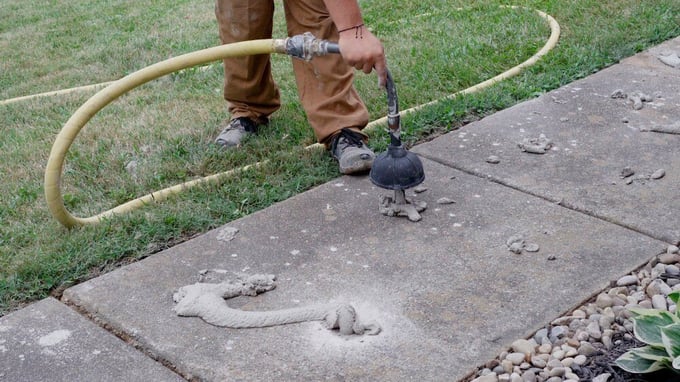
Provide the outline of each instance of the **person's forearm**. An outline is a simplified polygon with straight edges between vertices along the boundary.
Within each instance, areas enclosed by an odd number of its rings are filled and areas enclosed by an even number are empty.
[[[339,34],[339,40],[340,52],[344,60],[351,66],[358,70],[368,73],[375,69],[381,85],[386,83],[387,76],[386,61],[382,44],[378,38],[372,34],[370,30],[364,25],[359,5],[357,0],[323,0]]]
[[[357,0],[324,0],[327,9],[338,30],[344,30],[353,28],[363,24],[363,21],[360,8],[358,4]]]

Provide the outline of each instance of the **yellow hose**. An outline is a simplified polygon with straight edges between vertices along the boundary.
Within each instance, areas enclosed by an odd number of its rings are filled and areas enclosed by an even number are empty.
[[[66,210],[60,188],[62,170],[65,156],[78,133],[87,122],[99,111],[112,101],[134,88],[152,80],[182,69],[230,57],[275,53],[285,53],[284,40],[264,39],[223,45],[190,53],[169,59],[144,68],[115,81],[97,93],[87,101],[71,116],[57,136],[52,148],[45,171],[45,193],[47,204],[51,213],[60,223],[69,228],[82,225],[98,223],[102,219],[117,213],[129,212],[150,202],[164,200],[169,196],[200,183],[210,182],[260,164],[252,165],[188,182],[151,193],[94,216],[86,218],[75,217]]]
[[[223,45],[190,53],[169,59],[144,68],[115,81],[97,93],[82,105],[70,118],[59,133],[53,145],[45,171],[45,194],[48,207],[53,216],[63,225],[68,228],[90,224],[96,224],[106,217],[131,211],[149,203],[165,200],[170,196],[199,184],[216,182],[240,172],[263,165],[265,161],[190,181],[163,189],[132,200],[99,214],[85,218],[73,216],[65,208],[60,188],[62,170],[65,156],[78,133],[87,122],[99,111],[114,100],[132,89],[152,80],[179,70],[231,57],[275,53],[285,53],[284,40],[268,39],[249,41]],[[553,17],[541,11],[535,10],[543,18],[548,21],[551,30],[551,34],[545,45],[528,60],[484,82],[434,101],[401,111],[401,116],[413,113],[423,108],[460,95],[473,93],[489,87],[498,82],[517,75],[521,70],[534,64],[544,55],[554,48],[560,36],[560,26]],[[370,130],[387,121],[385,117],[369,123],[365,128]],[[305,149],[321,147],[318,143],[306,147]]]

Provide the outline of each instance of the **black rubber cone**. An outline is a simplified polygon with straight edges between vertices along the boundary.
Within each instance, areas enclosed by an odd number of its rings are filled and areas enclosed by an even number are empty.
[[[396,190],[404,190],[415,186],[423,182],[425,178],[423,167],[419,158],[414,154],[409,152],[403,147],[400,137],[401,132],[400,117],[397,93],[392,76],[388,69],[386,85],[388,106],[387,122],[390,139],[390,144],[386,152],[382,153],[375,158],[369,175],[371,180],[376,186],[387,189]]]
[[[387,189],[396,190],[404,190],[418,185],[424,181],[425,177],[423,166],[418,156],[408,151],[400,144],[398,145],[390,144],[387,151],[378,155],[374,161],[369,175],[371,180],[376,186]]]

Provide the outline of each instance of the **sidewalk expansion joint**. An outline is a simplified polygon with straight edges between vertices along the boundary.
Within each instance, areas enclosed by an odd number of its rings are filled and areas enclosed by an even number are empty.
[[[194,377],[184,375],[174,364],[149,350],[149,347],[136,339],[131,335],[122,330],[116,328],[110,324],[99,318],[94,314],[88,311],[84,308],[65,298],[57,300],[83,317],[114,336],[152,360],[158,363],[181,378],[189,382],[195,382],[199,380]]]
[[[656,234],[654,232],[634,227],[599,214],[593,211],[584,209],[567,202],[562,199],[552,198],[511,184],[499,178],[471,169],[459,165],[455,165],[442,160],[434,156],[430,156],[419,152],[417,155],[442,165],[462,172],[497,184],[520,192],[549,202],[558,205],[562,207],[588,216],[632,231],[662,242],[673,245],[679,245],[680,242],[671,242]]]

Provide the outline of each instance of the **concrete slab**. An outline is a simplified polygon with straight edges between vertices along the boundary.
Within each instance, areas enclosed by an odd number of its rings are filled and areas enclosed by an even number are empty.
[[[417,196],[430,204],[419,223],[378,214],[378,195],[386,191],[376,189],[366,177],[344,177],[230,224],[240,231],[229,241],[223,227],[185,243],[67,290],[63,297],[136,341],[139,345],[174,365],[184,377],[206,380],[457,380],[496,355],[511,342],[533,332],[617,278],[666,249],[662,242],[471,175],[425,160],[428,190]],[[277,289],[255,297],[240,297],[228,301],[232,307],[247,310],[271,310],[317,303],[344,301],[353,303],[362,319],[375,319],[384,329],[378,336],[341,337],[314,322],[258,329],[232,329],[213,327],[197,318],[176,317],[171,296],[177,288],[197,281],[200,269],[276,274],[279,282]],[[505,240],[518,233],[540,246],[540,252],[517,255],[508,251]],[[435,202],[444,196],[456,200],[455,204],[440,205]]]
[[[52,298],[47,298],[28,307],[0,318],[0,381],[183,381],[179,376],[76,313],[65,305]]]
[[[673,127],[680,130],[680,69],[663,64],[659,59],[661,55],[680,51],[679,37],[597,73],[535,99],[504,110],[433,141],[416,147],[414,151],[431,159],[530,193],[672,243],[680,242],[680,216],[674,207],[680,206],[680,135],[640,131],[655,127]],[[541,133],[554,142],[553,149],[542,155],[524,153],[517,145],[525,139],[538,138]],[[642,109],[636,111],[626,99],[610,97],[617,88],[628,94],[643,92],[653,97],[652,102],[643,102]],[[665,169],[665,177],[659,180],[635,179],[638,175],[648,176],[659,169]],[[630,184],[620,177],[624,167],[629,167],[637,173],[629,178],[635,180]],[[499,164],[486,163],[487,158],[493,155],[501,159]]]

